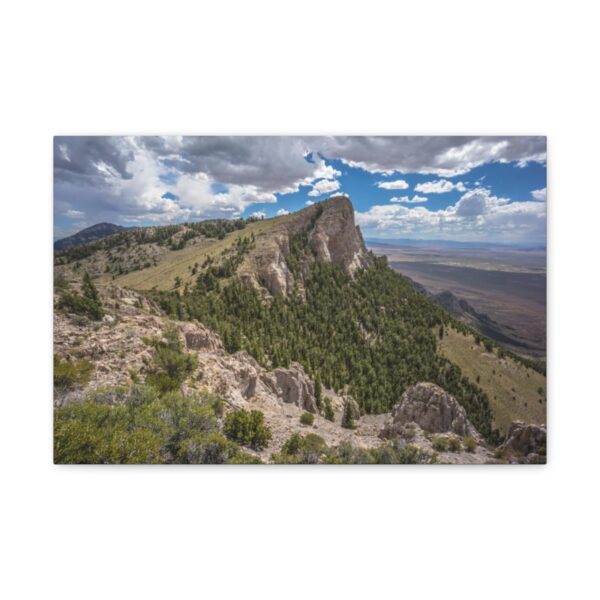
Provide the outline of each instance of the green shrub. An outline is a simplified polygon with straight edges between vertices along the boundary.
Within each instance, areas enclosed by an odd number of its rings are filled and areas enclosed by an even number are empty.
[[[466,438],[465,436],[463,443],[464,443],[464,447],[466,451],[471,453],[475,452],[477,445],[475,438],[471,436],[467,436]]]
[[[60,297],[58,304],[58,308],[68,313],[72,313],[86,316],[94,320],[101,320],[104,315],[104,311],[101,305],[93,302],[76,292],[64,292]]]
[[[268,445],[271,438],[271,432],[264,422],[264,414],[260,411],[256,410],[248,411],[242,409],[230,413],[225,417],[223,430],[226,436],[230,439],[239,444],[257,449],[261,449]]]
[[[304,412],[300,417],[300,421],[302,425],[311,426],[313,425],[314,421],[314,416],[313,414],[308,412]]]
[[[58,291],[63,291],[68,289],[69,285],[69,284],[63,273],[59,273],[55,275],[54,282],[54,289]]]
[[[104,311],[99,294],[91,279],[89,273],[85,272],[83,277],[82,290],[82,295],[76,292],[63,291],[58,302],[58,308],[64,310],[65,312],[78,314],[86,316],[94,320],[101,320],[104,316]]]
[[[460,451],[462,447],[460,439],[456,437],[452,436],[452,437],[448,438],[448,449],[452,452],[458,452]]]
[[[54,355],[54,387],[58,389],[71,389],[78,386],[83,387],[89,383],[94,368],[91,362],[86,360],[78,361],[62,361],[58,355]]]
[[[186,352],[181,341],[176,326],[169,326],[164,333],[164,339],[151,339],[145,341],[154,347],[154,355],[145,381],[163,393],[178,390],[187,378],[191,375],[198,365],[197,356]]]
[[[334,447],[328,447],[322,437],[312,433],[302,435],[295,432],[284,444],[280,452],[272,455],[273,462],[281,464],[315,464],[319,463],[328,464],[431,464],[437,462],[437,456],[422,450],[413,445],[404,446],[400,444],[390,443],[379,447],[366,449],[353,446],[350,442],[345,441]]]
[[[260,459],[243,452],[236,444],[228,440],[219,433],[214,433],[207,436],[199,435],[194,435],[187,438],[182,444],[178,456],[181,463],[188,464],[240,464],[261,463]]]
[[[280,464],[318,464],[322,456],[326,455],[329,449],[323,438],[313,433],[309,433],[303,436],[298,433],[294,433],[284,444],[280,452],[272,455],[273,461]]]
[[[444,452],[448,451],[449,445],[449,441],[447,437],[443,436],[436,436],[433,440],[433,447],[436,451],[440,452]]]
[[[187,396],[174,392],[161,395],[151,386],[134,385],[130,387],[106,388],[89,393],[83,402],[70,404],[55,410],[54,419],[54,437],[55,463],[111,464],[122,463],[238,463],[258,462],[256,458],[245,453],[235,444],[218,433],[218,421],[215,412],[216,401],[212,394],[202,394]]]

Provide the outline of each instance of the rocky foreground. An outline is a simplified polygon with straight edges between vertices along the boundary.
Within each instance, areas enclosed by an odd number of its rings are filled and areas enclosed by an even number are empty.
[[[489,448],[467,418],[464,410],[451,395],[432,383],[422,382],[406,390],[390,413],[381,415],[361,415],[352,397],[323,389],[323,396],[331,402],[333,421],[319,414],[314,383],[299,363],[293,363],[287,368],[265,369],[245,352],[227,353],[219,336],[199,322],[174,322],[167,319],[152,302],[132,291],[109,285],[101,287],[100,292],[106,313],[102,321],[93,323],[84,317],[55,312],[55,353],[62,361],[87,360],[93,365],[93,373],[85,387],[55,391],[55,407],[84,400],[90,391],[111,387],[132,385],[133,380],[144,379],[152,355],[147,339],[161,336],[170,322],[175,324],[188,352],[197,356],[199,366],[182,387],[183,394],[204,390],[211,391],[223,399],[226,412],[242,409],[262,411],[272,436],[268,446],[259,451],[248,451],[260,457],[263,462],[269,462],[293,433],[316,433],[331,447],[347,442],[358,448],[377,448],[394,440],[400,447],[412,445],[433,462],[456,464],[478,464],[502,462],[545,463],[546,429],[542,426],[513,423],[505,442],[498,448]],[[353,430],[342,426],[343,414],[350,409],[354,416]],[[312,425],[303,425],[299,419],[305,412],[314,415]]]

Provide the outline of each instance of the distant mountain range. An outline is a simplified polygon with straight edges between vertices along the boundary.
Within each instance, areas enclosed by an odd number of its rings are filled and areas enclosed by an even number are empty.
[[[533,245],[520,244],[516,245],[495,243],[462,241],[444,240],[404,239],[406,238],[390,239],[382,239],[366,238],[367,245],[396,246],[440,247],[455,248],[467,248],[474,249],[478,248],[489,249],[499,248],[506,249],[510,248],[530,251],[533,250],[546,250],[545,246],[532,244]]]
[[[69,248],[73,248],[87,243],[95,241],[127,229],[126,227],[110,223],[99,223],[82,230],[73,235],[67,237],[54,242],[54,251],[61,251]]]

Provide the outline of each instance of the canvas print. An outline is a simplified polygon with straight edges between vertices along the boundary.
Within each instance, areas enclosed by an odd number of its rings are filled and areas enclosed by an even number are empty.
[[[545,137],[259,136],[75,136],[54,138],[54,462],[61,464],[538,464],[546,462],[546,141]]]

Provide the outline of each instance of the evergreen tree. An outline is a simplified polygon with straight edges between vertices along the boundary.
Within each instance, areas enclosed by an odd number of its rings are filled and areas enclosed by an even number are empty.
[[[320,375],[317,373],[315,380],[315,398],[317,406],[319,410],[320,411],[322,407],[322,385]]]
[[[352,406],[350,402],[345,402],[344,407],[341,426],[348,429],[355,429],[354,411]]]

